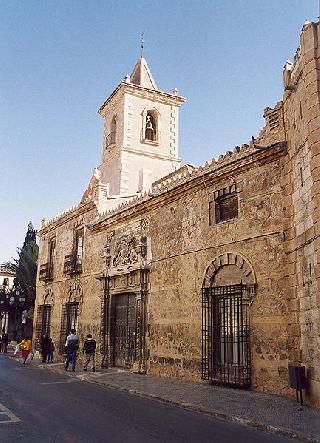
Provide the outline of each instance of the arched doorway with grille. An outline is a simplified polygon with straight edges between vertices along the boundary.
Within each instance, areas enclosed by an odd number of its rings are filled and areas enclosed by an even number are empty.
[[[250,335],[250,309],[256,289],[256,281],[253,268],[245,258],[235,253],[226,253],[214,259],[207,269],[204,279],[202,290],[202,378],[217,384],[243,388],[249,388],[251,384],[251,358]]]

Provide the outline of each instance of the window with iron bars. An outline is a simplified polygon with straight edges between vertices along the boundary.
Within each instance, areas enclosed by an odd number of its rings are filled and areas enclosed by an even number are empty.
[[[237,218],[238,218],[238,195],[236,190],[236,186],[234,183],[232,186],[219,190],[214,193],[214,201],[209,202],[209,226]]]
[[[240,284],[238,285],[223,286],[204,288],[202,290],[202,378],[217,384],[221,384],[238,387],[246,388],[250,387],[251,381],[251,362],[250,339],[250,303],[255,290],[254,285],[246,285]]]
[[[66,338],[70,334],[71,328],[77,330],[78,326],[79,308],[79,303],[75,302],[67,303],[62,307],[61,323],[60,336],[59,351],[64,353]]]
[[[42,304],[44,305],[39,305],[37,309],[36,332],[35,348],[36,350],[40,350],[40,345],[41,337],[45,334],[47,334],[49,338],[50,334],[51,318],[51,314],[52,306],[48,304]]]

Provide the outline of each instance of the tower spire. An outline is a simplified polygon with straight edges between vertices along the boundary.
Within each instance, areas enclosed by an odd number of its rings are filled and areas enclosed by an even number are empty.
[[[142,32],[141,35],[140,43],[141,55],[140,54],[141,58],[143,58],[144,44],[144,32]]]

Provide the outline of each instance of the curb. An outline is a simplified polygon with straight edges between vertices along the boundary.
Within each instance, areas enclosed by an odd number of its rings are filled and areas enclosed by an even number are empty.
[[[172,405],[190,411],[200,413],[228,422],[230,422],[244,426],[250,427],[273,434],[282,436],[297,440],[297,441],[309,443],[320,443],[320,440],[315,438],[306,436],[298,432],[289,430],[284,428],[261,424],[252,420],[241,417],[229,415],[224,413],[217,412],[188,403],[182,403],[163,398],[157,395],[151,394],[109,383],[105,383],[99,380],[85,380],[86,382],[98,384],[109,388],[121,391],[144,398],[152,399],[163,403]]]
[[[95,384],[124,392],[144,398],[146,398],[158,401],[162,403],[171,405],[190,411],[200,413],[225,421],[249,427],[272,434],[282,436],[293,439],[297,441],[308,443],[320,443],[320,439],[306,436],[299,432],[288,429],[260,423],[253,420],[242,417],[230,415],[223,413],[209,410],[200,406],[196,406],[190,403],[179,402],[161,397],[161,396],[144,392],[138,390],[125,387],[115,384],[106,382],[99,379],[83,379],[77,376],[78,373],[66,372],[55,366],[55,367],[31,361],[30,366],[48,370],[52,372],[56,372],[67,375],[85,382]],[[8,355],[9,358],[16,360],[16,357]]]

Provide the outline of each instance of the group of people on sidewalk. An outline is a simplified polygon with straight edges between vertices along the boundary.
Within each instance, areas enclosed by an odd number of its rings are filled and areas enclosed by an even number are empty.
[[[73,373],[76,367],[77,353],[79,349],[79,337],[76,333],[76,329],[72,329],[66,340],[65,347],[66,357],[64,367],[67,372],[70,362]],[[95,361],[96,341],[93,339],[91,334],[87,334],[86,338],[83,345],[83,352],[85,356],[85,361],[83,369],[86,372],[90,363],[91,363],[92,372],[95,372]],[[44,334],[40,341],[42,361],[44,363],[53,363],[53,355],[55,348],[53,340],[46,334]],[[32,347],[30,337],[26,336],[21,342],[17,344],[16,353],[21,350],[22,359],[24,365],[28,360],[33,358]]]
[[[55,346],[53,341],[51,337],[50,337],[46,334],[45,333],[42,337],[40,345],[41,347],[42,363],[53,363],[53,354],[55,350]]]
[[[71,333],[67,337],[65,345],[66,352],[65,369],[67,371],[71,362],[72,371],[74,372],[76,366],[77,352],[79,349],[79,338],[77,334],[75,329],[71,329]],[[91,334],[88,334],[85,340],[83,347],[83,352],[85,356],[84,371],[87,371],[88,366],[91,362],[92,367],[92,371],[95,372],[95,359],[96,341],[93,339]]]

